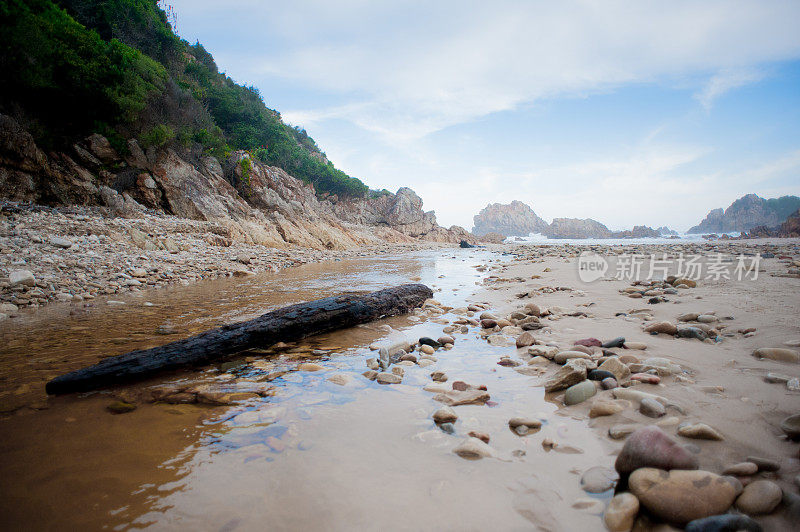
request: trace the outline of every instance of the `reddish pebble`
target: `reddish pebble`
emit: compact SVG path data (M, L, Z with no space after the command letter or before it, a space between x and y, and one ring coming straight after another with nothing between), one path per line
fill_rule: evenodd
M477 438L488 444L490 440L490 436L488 434L481 432L474 431L470 431L468 434L469 436Z
M644 383L655 384L660 384L660 376L644 373L637 373L630 376L631 380L639 381Z
M593 338L585 338L587 339L582 339L575 342L574 345L580 345L588 347L601 347L602 343L599 339Z

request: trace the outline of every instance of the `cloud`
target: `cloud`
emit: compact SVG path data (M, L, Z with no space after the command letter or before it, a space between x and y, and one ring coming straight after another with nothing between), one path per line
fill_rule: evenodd
M707 107L722 93L759 79L761 65L800 56L800 34L795 26L800 17L800 3L793 1L740 1L733 6L725 1L554 2L503 1L497 2L307 2L270 3L269 9L260 9L248 0L216 6L200 2L184 9L212 11L204 16L236 18L239 32L266 36L278 45L247 46L230 56L241 78L276 77L351 99L348 104L322 108L304 107L285 113L295 119L321 117L346 119L363 128L386 137L389 142L419 138L442 129L541 99L570 95L586 95L632 83L648 83L689 78L710 79L696 96Z
M702 104L705 109L710 109L714 100L729 91L762 80L765 74L760 70L751 68L749 69L725 69L712 76L702 89L693 96Z

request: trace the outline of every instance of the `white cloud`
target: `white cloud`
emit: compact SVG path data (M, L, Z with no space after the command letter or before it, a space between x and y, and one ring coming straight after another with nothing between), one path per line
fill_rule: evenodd
M765 76L762 71L751 68L743 69L726 69L721 71L710 78L700 91L695 94L695 98L702 104L704 108L710 109L714 100L728 91L753 83L760 81Z

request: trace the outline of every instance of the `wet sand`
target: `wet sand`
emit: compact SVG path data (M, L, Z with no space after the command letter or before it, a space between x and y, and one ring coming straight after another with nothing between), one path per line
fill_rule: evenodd
M101 300L87 310L54 305L11 329L1 324L0 385L9 410L0 421L1 517L3 529L126 529L131 528L229 530L360 529L379 530L456 529L602 530L602 511L614 490L589 495L580 488L581 474L593 466L611 467L623 443L607 437L608 426L621 423L653 424L633 407L612 416L588 419L591 401L564 408L559 393L545 395L541 382L559 366L550 362L541 378L496 364L504 356L527 363L527 349L487 344L480 326L454 333L454 348L436 350L434 366L406 366L402 383L384 386L364 378L365 360L377 356L368 346L386 335L388 325L413 341L422 336L440 337L442 328L465 315L429 309L313 339L279 352L247 353L233 359L237 365L216 365L106 392L47 399L43 394L43 383L53 375L115 354L176 339L221 323L242 320L280 305L326 296L350 287L367 290L414 280L436 287L436 300L453 308L485 300L493 313L504 316L530 300L555 310L536 339L566 347L580 338L621 336L647 344L646 356L668 357L689 371L683 383L664 376L661 385L636 385L677 402L687 411L679 420L704 421L724 434L724 442L685 440L699 447L700 468L715 472L752 454L777 459L782 469L772 476L784 489L798 491L791 481L800 471L796 445L781 438L779 421L799 408L800 395L762 380L767 370L798 376L798 366L754 359L751 350L799 339L800 279L768 276L769 270L786 271L785 263L765 262L766 274L753 283L705 283L654 306L618 293L630 283L619 281L580 282L574 257L519 259L498 252L456 249L424 252L398 257L309 265L271 275L216 281L128 296L123 306ZM726 338L718 344L645 334L641 319L614 315L644 306L660 321L693 310L734 316L730 328L757 327L755 336ZM445 371L449 380L486 385L493 405L458 406L453 435L440 430L430 417L441 405L425 390L433 370ZM226 405L151 403L143 399L151 389L185 383L260 385L264 394ZM467 461L451 451L473 430L489 433L496 457ZM545 421L541 429L523 437L509 430L509 418L529 415ZM120 397L138 402L134 412L112 416L105 407ZM771 529L787 528L781 509L761 521ZM326 368L304 372L297 365L310 360ZM333 375L347 376L344 387L327 380ZM541 446L545 438L559 443L553 451ZM566 317L571 310L583 310L589 317ZM572 287L546 294L542 287ZM515 297L533 291L533 298Z

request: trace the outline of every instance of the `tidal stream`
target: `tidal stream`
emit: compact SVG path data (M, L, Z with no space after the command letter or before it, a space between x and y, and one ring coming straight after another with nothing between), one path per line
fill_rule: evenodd
M47 398L43 392L45 380L108 356L169 342L222 324L248 319L277 307L350 291L369 291L416 280L434 288L437 301L456 308L472 302L486 275L474 267L501 263L505 257L482 250L436 250L389 257L312 264L273 274L213 281L95 301L88 307L55 306L0 324L0 387L5 412L0 419L0 524L3 530L123 530L149 527L158 530L426 530L531 529L532 525L548 530L600 528L602 523L592 497L602 502L611 494L588 495L579 488L579 472L614 459L584 422L560 415L533 378L497 364L501 355L514 355L514 348L491 346L473 329L455 336L455 348L436 350L437 363L427 367L406 367L402 384L380 385L363 377L366 359L376 356L368 345L386 335L389 327L404 332L412 342L422 336L440 337L443 325L420 312L308 339L280 353L249 352L212 366L177 373L123 388L121 393L136 394L150 388L189 382L216 382L235 390L258 386L262 395L229 405L142 403L131 413L115 415L106 410L121 390ZM440 406L424 388L433 370L444 370L450 379L487 385L493 406L458 406L454 435L436 427L430 416ZM488 433L499 457L470 461L451 452L471 429ZM522 438L508 428L509 417L538 415L547 421L540 431ZM325 371L298 371L299 362L321 363ZM545 450L541 440L550 437L562 442L556 450ZM345 374L350 381L344 386L327 380L334 374Z

